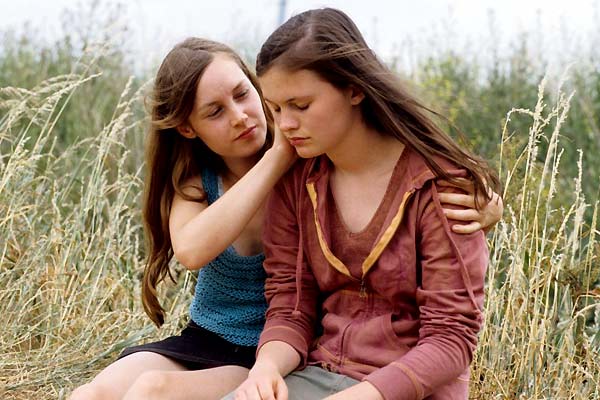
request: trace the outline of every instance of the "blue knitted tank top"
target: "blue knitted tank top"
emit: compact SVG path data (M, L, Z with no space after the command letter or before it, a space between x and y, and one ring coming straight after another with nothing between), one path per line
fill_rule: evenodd
M242 256L237 253L233 246L229 246L226 250L206 265L199 271L194 298L190 307L190 315L192 320L200 326L215 333L231 343L247 346L256 346L263 327L267 305L264 295L264 286L266 275L263 268L264 255ZM220 177L210 169L203 169L202 174L202 181L209 205L218 199L223 192Z

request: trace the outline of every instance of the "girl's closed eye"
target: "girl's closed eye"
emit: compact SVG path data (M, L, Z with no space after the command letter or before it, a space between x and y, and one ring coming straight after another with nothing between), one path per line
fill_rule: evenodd
M216 107L210 111L207 115L208 118L214 118L218 116L221 113L222 107Z
M306 104L294 104L294 107L299 110L303 111L309 108L309 103L304 103Z
M245 89L236 94L234 96L235 99L242 99L248 96L249 90L247 89Z

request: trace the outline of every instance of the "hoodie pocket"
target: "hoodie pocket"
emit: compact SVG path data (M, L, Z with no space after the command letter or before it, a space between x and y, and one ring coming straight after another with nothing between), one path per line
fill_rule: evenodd
M412 331L414 331L415 321L406 321L399 323L402 329L412 333L410 335L403 337L397 334L392 321L392 314L388 313L383 315L378 316L365 321L354 323L346 334L346 346L345 350L347 363L361 364L372 367L380 368L401 357L409 351L412 346L416 343L417 338L413 336Z

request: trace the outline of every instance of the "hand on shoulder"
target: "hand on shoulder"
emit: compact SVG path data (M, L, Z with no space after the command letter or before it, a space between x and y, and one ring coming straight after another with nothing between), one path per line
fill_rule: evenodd
M487 232L492 229L501 218L503 213L503 204L502 199L499 194L491 191L491 199L488 203L480 193L478 196L478 203L484 206L478 211L475 206L475 196L474 186L470 180L461 180L460 186L455 185L447 181L441 180L436 182L439 186L448 188L448 190L439 194L441 203L449 207L443 207L444 213L448 219L466 222L466 224L453 224L452 229L455 233L464 234L469 234L481 229ZM457 188L464 193L458 193L451 188Z

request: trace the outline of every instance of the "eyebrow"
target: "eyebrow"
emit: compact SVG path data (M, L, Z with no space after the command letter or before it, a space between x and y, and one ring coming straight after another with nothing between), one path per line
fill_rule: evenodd
M218 101L213 101L199 106L199 110L203 110L210 107L218 104L220 102ZM244 79L243 81L242 79L232 90L231 92L233 93L240 89L245 83Z
M307 96L292 97L287 99L284 103L287 104L292 102L305 100L311 96L305 95ZM273 105L277 105L277 103L265 97L264 100L268 103L272 104Z

